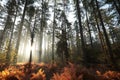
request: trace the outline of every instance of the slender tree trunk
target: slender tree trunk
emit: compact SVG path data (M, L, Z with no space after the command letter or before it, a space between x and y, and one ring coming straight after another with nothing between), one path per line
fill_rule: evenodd
M111 36L112 42L112 44L115 44L114 38ZM111 34L112 34L111 30L110 33Z
M101 13L99 9L99 6L97 0L95 0L96 2L97 9L100 21L103 31L105 38L108 50L108 51L112 64L116 66L114 67L117 67L117 65L114 58L111 46L107 33L104 25Z
M63 41L62 39L63 43L62 41L63 45L64 49L63 47L64 50L63 51L63 59L65 56L65 63L67 64L68 63L69 55L68 49L67 36L66 38L67 32L66 31L68 24L67 26L68 22L66 20L66 2L67 1L63 0L63 9L64 7L63 11L64 17L62 21L64 21L62 26L66 28L63 28L62 33L62 37ZM67 25L64 25L65 24Z
M43 28L44 22L43 24L44 20L44 18L43 20L44 16L43 12L44 14L43 10L43 7L44 3L43 5L43 0L42 1L42 9L41 20L40 33L40 43L39 56L39 62L41 62L42 49L43 36Z
M13 24L11 29L11 33L9 42L8 49L6 56L7 63L9 64L11 57L11 51L12 43L12 39L14 31L15 22L16 22L17 13L17 9L16 8L16 12ZM14 58L13 60L13 65L14 63ZM15 53L14 57L16 55Z
M79 55L80 51L80 42L79 31L78 24L76 20L75 24L76 36L76 46L77 48L76 52L77 50L77 55Z
M29 21L30 22L29 26L30 32L31 44L30 54L29 61L29 66L31 69L32 56L33 52L32 51L33 44L35 35L35 30L36 20L37 16L35 16L35 19L33 29L32 28L30 29L31 26L32 16L30 16ZM37 12L36 13L37 15Z
M18 33L18 37L16 45L16 54L18 54L19 46L20 46L21 34L23 26L25 15L27 7L28 0L26 0L24 8L23 13L21 20L20 27ZM16 61L14 62L17 62L17 58Z
M15 26L15 24L18 12L18 6L16 6L16 12L14 21L14 25L13 26ZM16 52L13 58L13 64L16 64L16 62L15 62L17 58L17 54ZM13 36L13 32L11 35ZM13 28L14 28L15 27L13 27Z
M42 41L43 37L43 30L41 30L40 35L40 43L39 56L39 62L41 62L42 49L42 45L43 39Z
M67 34L66 29L62 31L63 37L63 43L64 47L63 50L64 48L64 53L66 61L67 64L69 56L68 48L67 37L66 36Z
M0 49L3 50L1 49L3 40L6 32L7 32L8 29L11 29L12 23L12 18L14 15L13 16L14 12L14 8L16 4L16 2L12 0L10 1L8 1L7 6L8 4L7 9L7 19L6 20L4 29L0 38Z
M55 22L56 24L55 19L56 7L56 0L54 0L54 10L53 23L53 29L52 42L52 62L54 65L54 48L55 36Z
M2 44L5 33L7 29L7 28L6 26L2 32L2 34L0 38L0 50L2 50Z
M92 39L91 32L88 19L87 10L86 12L86 17L87 23L88 31L90 38L91 47L93 48L93 44Z
M81 15L79 3L79 0L77 0L76 5L78 18L79 24L80 29L79 27L80 31L81 38L82 48L83 54L84 64L86 65L87 64L86 60L87 61L86 57L85 46L83 33L83 29L81 21Z
M86 11L85 13L86 17L86 21L88 29L88 31L90 39L90 43L92 48L93 48L93 44L92 40L91 31L90 29L88 16L87 11L88 10L86 4L84 4L84 7Z
M98 32L99 36L99 38L101 45L102 51L106 53L105 54L106 60L104 61L107 61L107 56L106 58L107 53L107 49L103 46L106 46L106 44L103 36L101 32L100 27L98 22L97 15L95 9L96 11L94 4L95 3L92 4L94 16L95 17L95 21L97 25Z
M2 44L4 37L5 34L8 28L8 22L11 21L10 16L9 14L8 14L5 26L4 31L3 29L2 34L0 38L0 48L2 51ZM9 26L10 26L10 25L9 24Z
M10 64L11 56L10 51L11 53L11 44L13 33L13 31L14 29L12 25L10 38L8 44L8 49L6 55L6 64L9 65Z
M30 22L28 27L29 27L30 30L29 32L30 32L31 44L30 46L29 68L31 68L31 62L32 62L32 46L33 46L33 41L34 41L34 28L33 29L32 28L30 28L31 26L32 17L31 16L29 16L29 21ZM34 27L35 27L35 26Z
M120 18L120 7L119 8L115 0L113 0L114 5L118 13ZM119 2L120 3L120 2ZM120 5L120 4L119 4Z

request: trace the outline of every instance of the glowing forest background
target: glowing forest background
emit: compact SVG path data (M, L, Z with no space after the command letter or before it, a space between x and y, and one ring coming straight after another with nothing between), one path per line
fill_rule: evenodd
M27 78L21 79L20 78L24 78L19 76L19 80L25 80L28 78L31 80L50 80L51 77L53 80L97 80L98 76L97 77L89 74L92 69L93 74L99 75L100 80L107 80L106 75L110 74L117 80L116 77L120 80L120 73L112 72L113 70L118 71L120 70L119 65L120 67L120 0L0 0L0 71L0 75L0 79L4 77L7 80L8 75L12 74L15 75L23 76L27 75ZM67 74L67 76L72 76L72 77L68 77L63 79L64 74ZM30 75L35 76L39 79L30 78ZM71 74L75 73L74 77L73 75L68 75L67 72ZM14 69L13 73L10 68L10 67ZM105 72L106 70L112 70L107 72ZM54 74L57 72L62 74ZM83 70L78 72L78 69ZM32 72L37 73L33 75ZM51 75L46 77L49 73ZM22 70L26 70L23 73ZM45 73L44 71L50 71ZM101 74L102 71L105 74ZM86 78L84 79L84 73ZM75 75L79 74L77 77ZM8 80L11 80L10 77ZM73 72L70 71L73 70ZM81 74L78 73L81 72Z

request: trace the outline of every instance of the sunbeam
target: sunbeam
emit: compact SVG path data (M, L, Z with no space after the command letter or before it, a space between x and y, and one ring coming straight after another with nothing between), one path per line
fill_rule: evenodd
M16 61L21 62L28 62L29 61L30 53L31 49L32 51L32 61L35 62L40 62L38 61L39 59L39 42L36 37L35 39L32 46L31 47L31 43L29 37L27 41L25 44L25 40L21 40L21 42L18 55L18 60ZM45 51L47 48L47 42L48 44L47 39L46 41L44 36L43 38L42 47L42 51L41 60L44 61L43 59L45 58L43 57L47 57L43 54L46 54L46 51ZM26 46L25 47L25 45L26 45Z

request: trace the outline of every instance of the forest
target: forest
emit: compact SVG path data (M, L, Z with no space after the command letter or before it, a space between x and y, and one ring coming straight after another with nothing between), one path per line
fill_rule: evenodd
M120 0L0 0L0 80L120 80Z

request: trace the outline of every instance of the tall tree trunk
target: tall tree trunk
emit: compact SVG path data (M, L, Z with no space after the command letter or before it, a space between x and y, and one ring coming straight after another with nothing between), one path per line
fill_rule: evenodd
M89 24L88 14L87 13L88 11L86 3L83 4L83 5L85 9L86 22L87 24L89 36L90 40L90 44L93 49L93 45L91 32Z
M43 37L43 30L41 30L40 35L40 41L39 45L40 43L39 55L39 62L41 62L42 49L42 45L43 39L42 41Z
M29 26L28 26L30 30L29 32L30 32L31 43L30 47L30 51L29 64L29 68L31 68L32 56L32 49L34 38L34 29L35 25L32 30L32 28L30 28L31 26L32 16L29 16Z
M43 2L44 4L43 0L42 1L42 9L41 20L40 33L40 43L39 56L39 62L41 62L42 49L43 36L43 31L44 19L43 20L44 16L43 6L44 6Z
M80 31L81 38L82 48L83 54L84 64L86 65L87 64L86 60L87 61L86 57L85 46L83 33L83 29L81 21L81 15L79 3L79 0L77 0L76 5L78 18L79 24L80 29L79 27Z
M89 21L88 21L88 15L87 15L87 11L86 12L87 27L88 27L88 32L90 37L90 43L91 43L91 47L93 48L92 36L91 36L91 30L90 30ZM87 10L87 9L86 9Z
M20 27L18 33L18 37L16 45L16 54L18 54L19 46L20 46L21 34L23 26L25 15L27 7L28 0L26 0L24 8L23 13L21 20ZM17 62L17 59L14 61Z
M101 32L100 28L97 17L96 10L95 12L96 9L94 5L94 3L92 4L94 16L95 17L95 21L97 25L98 32L99 36L99 40L100 40L102 50L105 54L106 60L104 61L107 61L107 56L106 58L107 53L107 49L104 47L106 44L103 36Z
M63 16L64 14L62 21L63 21L62 24L62 37L63 51L63 59L65 57L65 64L66 63L68 63L69 54L68 49L67 36L66 37L67 34L66 29L67 31L67 26L69 26L66 18L66 4L65 0L63 0L63 9L64 7L63 12ZM63 60L63 61L64 61L64 60Z
M14 31L15 22L16 22L17 13L17 9L16 7L16 12L13 24L11 28L11 33L9 42L8 49L6 56L6 58L7 62L5 62L9 64L11 57L11 51L12 43L12 39ZM14 58L13 60L13 65L14 63ZM14 57L16 55L15 53Z
M79 30L77 21L75 21L75 25L76 35L76 46L77 48L76 52L77 50L77 55L79 55L80 49L80 43Z
M110 42L108 37L107 32L104 25L101 13L99 9L99 6L97 0L95 0L96 4L99 17L100 21L103 31L105 38L108 50L108 51L112 64L116 66L114 67L117 67L116 61L115 61L112 50Z
M10 64L11 56L10 52L11 50L11 44L13 33L13 31L14 29L12 25L11 29L11 33L10 38L8 42L8 49L6 53L6 64L9 65Z
M11 31L11 27L13 22L12 21L12 17L15 15L13 15L15 11L14 10L15 4L16 6L16 1L12 0L10 1L8 1L6 5L8 6L6 6L7 12L7 19L6 20L4 29L0 38L0 49L3 50L1 49L3 40L6 33L9 28Z
M54 10L53 23L53 29L52 42L52 62L54 65L54 49L55 37L55 26L56 22L55 21L56 9L56 0L54 0Z

